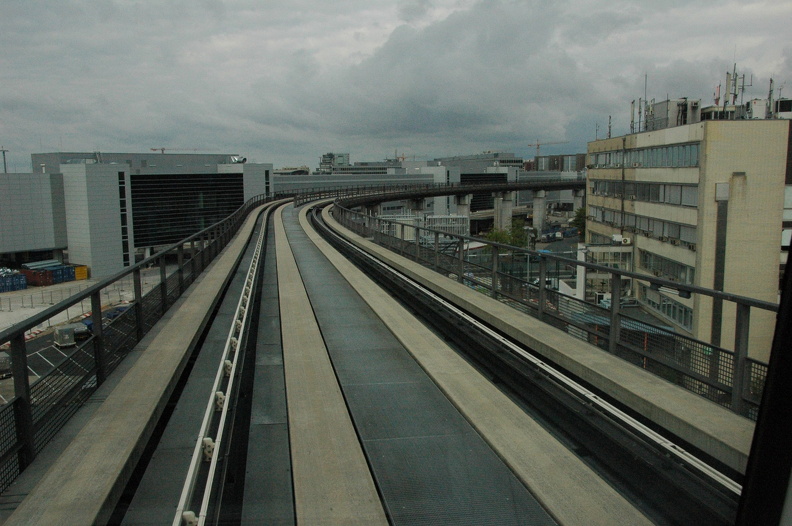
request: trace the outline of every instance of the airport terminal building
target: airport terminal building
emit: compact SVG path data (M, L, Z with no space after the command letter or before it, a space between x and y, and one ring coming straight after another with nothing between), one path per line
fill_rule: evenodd
M226 217L252 196L268 193L272 165L248 163L241 156L229 154L176 154L75 153L60 152L31 155L35 173L0 174L0 266L11 266L37 259L55 258L90 267L92 278L111 275L162 246L172 244Z

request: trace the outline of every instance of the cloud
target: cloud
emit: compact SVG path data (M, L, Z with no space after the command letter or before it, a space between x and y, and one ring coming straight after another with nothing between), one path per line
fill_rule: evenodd
M709 0L659 0L650 4L636 0L619 0L605 4L591 0L561 0L551 3L529 0L342 0L330 3L317 0L213 0L161 2L152 0L43 0L36 2L5 2L0 20L0 45L4 50L0 99L0 141L10 152L11 165L29 171L29 153L45 149L145 151L152 147L202 148L240 153L264 163L315 165L320 154L330 150L351 152L353 160L376 160L392 154L394 149L428 157L499 149L529 156L532 141L568 142L542 151L584 151L586 142L604 133L610 115L615 135L629 130L629 102L646 94L651 99L688 96L710 102L713 90L735 63L753 82L745 97L766 96L771 76L778 86L789 80L792 44L785 22L792 17L792 6L788 2L768 1L719 3Z

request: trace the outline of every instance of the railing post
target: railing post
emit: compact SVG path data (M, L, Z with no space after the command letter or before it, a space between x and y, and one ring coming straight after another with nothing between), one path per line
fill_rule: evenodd
M92 326L94 357L96 365L96 380L97 386L102 385L106 377L106 368L104 354L103 321L102 316L101 291L97 291L91 295L91 301L92 315L91 313Z
M212 230L213 241L214 241L213 259L218 255L221 249L220 244L220 226L215 226Z
M18 457L20 471L24 470L32 461L35 456L35 439L32 412L29 377L27 362L26 346L24 333L18 333L10 342L10 351L12 372L14 384L14 391L17 398L15 405L15 420L17 439L21 446Z
M732 396L731 405L732 411L745 416L746 409L743 396L745 387L746 361L748 354L748 343L750 320L750 306L741 303L737 303L734 351L734 363L732 385Z
M206 244L205 242L207 234L203 232L200 236L201 256L201 273L205 269L207 265L206 258Z
M191 257L190 255L191 275L191 282L194 282L196 278L196 255L195 248L196 244L195 242L195 238L190 239L190 251Z
M434 232L434 267L436 271L439 271L439 232Z
M161 298L162 314L164 315L167 310L168 306L168 297L166 271L166 265L165 258L164 254L159 258L159 262L160 288Z
M538 294L538 319L543 320L547 295L546 292L547 260L544 256L543 256L539 256L539 271Z
M180 243L177 250L177 269L178 277L179 295L183 294L185 289L184 284L184 256L183 243Z
M620 322L621 277L621 276L612 272L611 277L611 306L610 317L609 340L609 353L616 354L618 343L620 339L620 331L621 327Z
M499 289L498 284L499 260L499 247L492 244L492 249L491 280L491 284L490 288L492 292L492 297L495 298Z
M135 300L135 307L134 305L137 334L137 341L139 342L144 337L144 326L143 305L142 298L143 300L142 287L142 278L140 268L136 268L133 272L133 284Z
M464 239L460 237L458 239L458 263L459 267L458 276L458 281L463 284L464 276Z
M414 226L415 240L415 260L416 262L420 262L420 228L416 226L415 228Z

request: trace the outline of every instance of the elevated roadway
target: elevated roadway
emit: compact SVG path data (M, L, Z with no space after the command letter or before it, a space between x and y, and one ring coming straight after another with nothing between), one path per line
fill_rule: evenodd
M594 468L585 456L530 414L510 390L498 386L440 336L331 247L310 226L305 210L288 207L272 212L272 223L254 213L232 244L138 348L124 370L116 372L47 454L40 457L4 495L4 524L178 524L177 503L189 469L189 454L197 437L205 394L210 361L222 359L220 336L233 321L225 303L235 303L236 280L250 255L249 240L269 224L255 325L240 374L239 418L235 417L233 446L223 450L226 461L222 481L231 497L212 506L206 524L217 523L220 516L240 524L641 524L685 522L660 517L653 506L632 498ZM463 286L392 254L346 231L347 238L555 364L559 364L588 385L704 453L735 475L745 470L753 423Z

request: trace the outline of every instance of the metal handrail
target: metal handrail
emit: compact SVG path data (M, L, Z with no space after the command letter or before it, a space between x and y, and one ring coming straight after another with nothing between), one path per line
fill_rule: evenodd
M6 441L0 441L0 492L4 489L27 467L56 432L99 385L124 356L147 332L231 239L248 213L261 204L294 194L269 196L259 195L250 199L229 216L133 265L38 313L0 332L0 345L8 343L14 389L14 397L0 409L3 424L2 435ZM26 332L46 321L89 298L91 305L92 336L33 382L29 379ZM129 309L113 321L104 319L101 291L131 275L133 276L134 301ZM34 393L47 387L50 375L56 379L60 392L48 393L47 405L60 411L55 419L35 411L39 403ZM142 270L149 265L159 266L159 283L144 296L142 290ZM79 356L83 362L90 359L90 364L75 377L60 371L78 362L71 358ZM174 255L178 258L178 267L169 278L166 273L165 257ZM190 258L185 253L185 245L190 248Z
M213 487L214 476L225 431L225 424L234 387L235 374L252 309L251 299L255 293L259 263L263 257L261 253L267 233L266 223L269 210L267 210L247 273L242 292L238 301L223 351L220 357L214 382L208 396L208 401L196 442L186 478L173 522L173 526L197 524L201 525L205 523ZM198 514L191 510L202 459L210 462ZM220 415L213 439L211 429L215 414L219 409Z
M520 278L505 273L497 267L498 253L522 254L527 260L537 261L540 269L540 283L545 283L548 262L573 268L582 267L589 270L612 275L612 297L619 298L621 294L621 277L648 282L652 288L678 291L685 294L697 294L737 304L737 330L733 352L707 342L700 342L683 335L669 334L689 342L703 352L716 352L720 356L732 355L733 370L729 370L731 385L721 383L721 373L710 373L711 378L694 370L686 370L680 365L650 354L621 338L622 326L630 317L624 313L617 300L612 302L604 318L609 320L604 330L592 332L584 326L547 310L544 305L551 297L558 301L562 294L531 285L538 290L538 301L524 306L544 321L572 326L607 340L610 353L619 353L622 349L643 356L706 385L730 394L730 402L716 401L739 413L755 419L758 397L747 398L746 385L748 368L757 374L752 380L761 384L767 365L760 361L747 357L749 310L754 308L777 313L778 306L773 303L643 274L524 248L515 247L468 236L453 234L400 221L384 220L351 209L361 205L361 199L336 199L339 222L362 235L375 235L375 242L388 237L384 232L398 224L402 239L394 238L389 248L397 250L403 255L454 276L461 282L474 282L493 296L520 303L520 298L498 288L496 276L520 282ZM492 267L481 268L482 275L466 277L464 268L474 264L465 260L465 246L474 241L489 246L492 253ZM442 236L458 247L449 266L441 266L437 240ZM379 201L393 200L393 193L382 193ZM404 233L411 230L415 233L414 239L404 240ZM657 326L655 334L660 337L669 331ZM365 197L367 202L377 202L375 195ZM421 259L422 250L435 255ZM490 283L480 276L490 276L494 277ZM717 356L714 367L722 367ZM434 236L435 244L433 249L430 241ZM652 327L645 322L638 322L647 327Z

